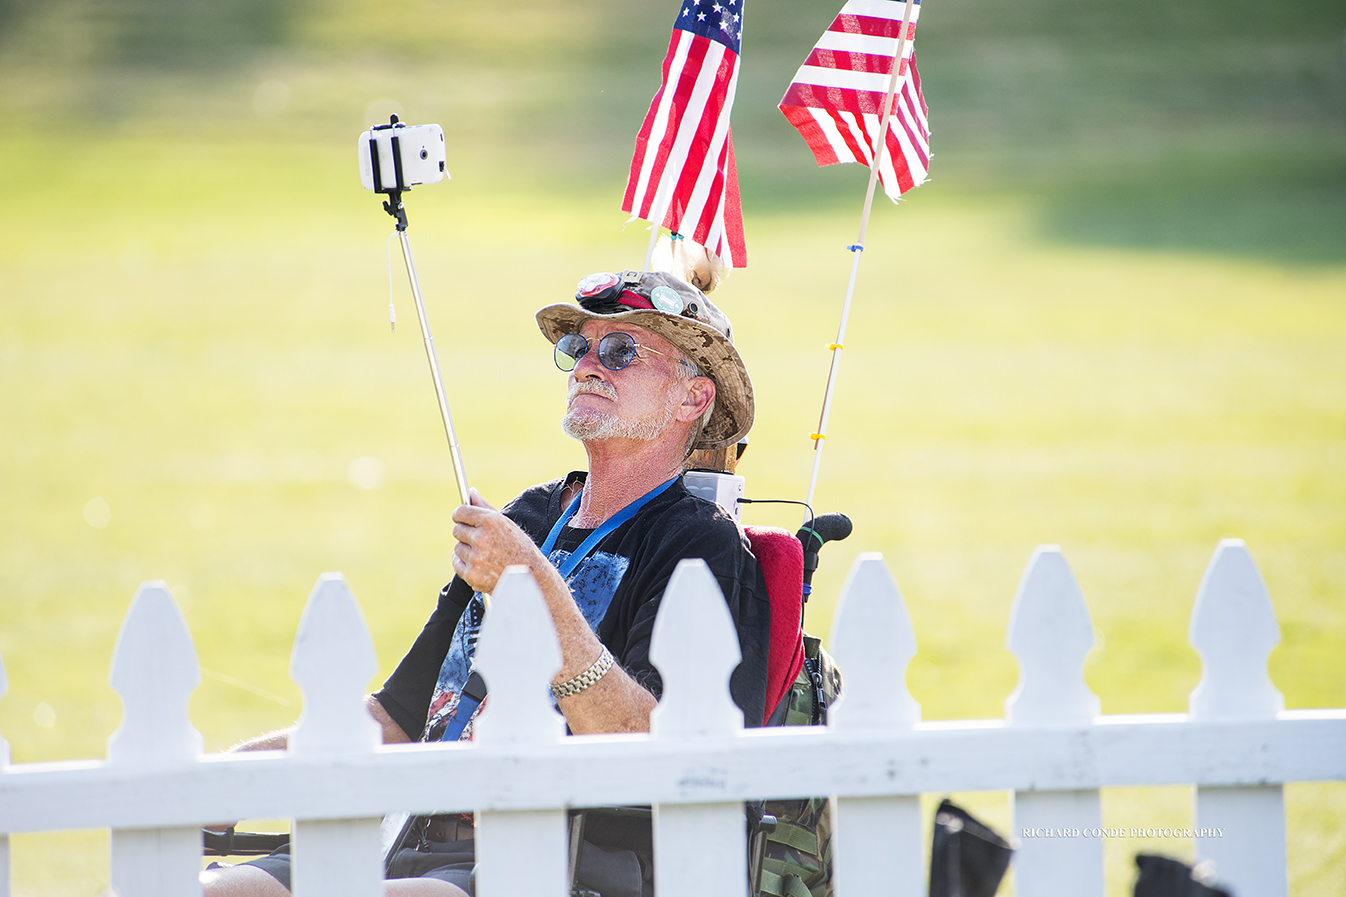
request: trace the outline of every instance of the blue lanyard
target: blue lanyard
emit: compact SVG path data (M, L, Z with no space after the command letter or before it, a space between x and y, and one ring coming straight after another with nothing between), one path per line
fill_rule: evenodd
M631 518L647 503L668 489L679 478L675 476L645 494L623 508L596 528L564 562L557 567L563 580L567 580L579 565L607 535ZM561 531L577 511L582 497L582 491L573 500L553 526L541 548L543 555L548 558Z

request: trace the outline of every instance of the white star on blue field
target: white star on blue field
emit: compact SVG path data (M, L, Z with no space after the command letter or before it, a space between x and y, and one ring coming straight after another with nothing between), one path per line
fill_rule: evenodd
M676 22L675 27L723 44L736 54L740 53L742 12L743 0L684 0Z

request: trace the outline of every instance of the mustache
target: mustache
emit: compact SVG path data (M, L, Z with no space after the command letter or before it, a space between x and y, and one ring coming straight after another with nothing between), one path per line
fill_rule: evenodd
M582 394L595 394L615 400L617 397L615 388L609 383L599 380L586 380L575 382L569 386L567 402L573 402L574 398Z

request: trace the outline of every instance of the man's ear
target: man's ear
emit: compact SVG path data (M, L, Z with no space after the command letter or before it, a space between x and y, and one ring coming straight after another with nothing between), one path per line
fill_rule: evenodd
M685 422L695 421L703 415L715 396L715 384L709 377L699 376L686 382L687 391L676 415L677 420Z

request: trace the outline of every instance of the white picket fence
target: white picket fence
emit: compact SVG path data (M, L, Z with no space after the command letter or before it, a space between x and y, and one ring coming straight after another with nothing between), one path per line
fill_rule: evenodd
M655 805L656 887L661 897L746 894L745 799L836 795L835 849L839 897L926 893L919 794L985 790L1012 791L1015 894L1102 897L1104 885L1100 787L1194 784L1196 850L1241 897L1276 897L1288 893L1282 782L1346 779L1346 709L1286 711L1266 667L1280 633L1263 581L1241 541L1221 542L1200 585L1189 631L1205 670L1186 714L1103 716L1082 672L1095 635L1083 596L1059 548L1041 547L1030 560L1014 603L1007 639L1022 673L1003 720L924 722L904 680L917 645L902 597L878 554L859 557L844 587L830 643L847 676L846 696L831 711L828 726L744 731L726 684L739 656L736 637L714 580L700 561L683 562L670 585L650 649L666 686L649 735L567 736L545 688L560 655L537 588L525 573L502 577L479 642L479 662L492 694L472 744L382 746L361 699L377 665L363 617L339 574L321 576L307 604L294 645L291 673L305 695L304 709L288 752L206 756L186 709L200 675L189 631L168 591L159 582L141 586L126 617L112 662L111 681L126 707L122 724L109 740L107 761L10 764L8 744L0 738L0 897L9 895L9 833L110 827L112 885L122 897L181 897L199 894L200 824L232 818L294 818L294 878L298 897L373 897L380 894L379 819L385 811L477 811L480 897L567 894L567 807L618 804Z

